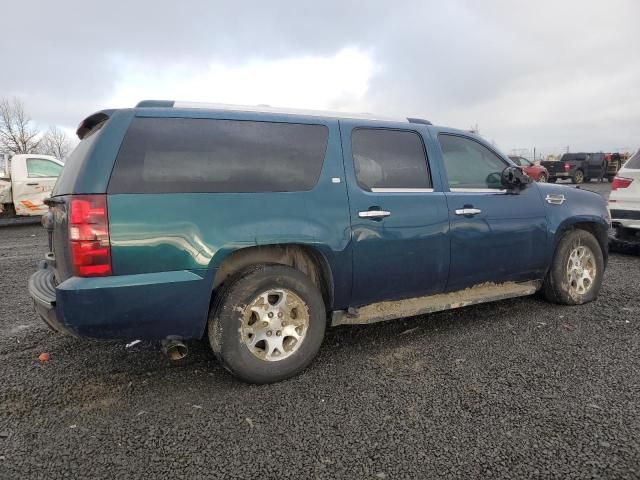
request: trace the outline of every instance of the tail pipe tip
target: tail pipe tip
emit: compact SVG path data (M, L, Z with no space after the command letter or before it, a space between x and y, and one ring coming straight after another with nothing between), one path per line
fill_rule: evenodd
M169 359L173 361L177 361L185 358L188 354L188 348L186 344L180 340L174 339L169 339L161 341L161 347L163 352Z

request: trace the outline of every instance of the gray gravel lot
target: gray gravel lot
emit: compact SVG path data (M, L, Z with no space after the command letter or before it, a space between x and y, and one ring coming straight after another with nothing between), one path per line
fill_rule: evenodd
M318 359L301 376L270 386L250 386L237 382L218 365L204 343L192 342L192 354L184 363L170 364L150 342L126 348L123 342L99 342L69 338L52 333L34 315L25 285L34 265L46 250L46 234L39 226L0 228L0 479L8 478L239 478L406 478L455 477L478 478L640 478L640 257L612 255L599 300L580 307L555 307L536 297L516 299L427 316L368 326L331 328ZM41 351L51 354L47 364L37 361ZM609 185L588 185L604 194Z

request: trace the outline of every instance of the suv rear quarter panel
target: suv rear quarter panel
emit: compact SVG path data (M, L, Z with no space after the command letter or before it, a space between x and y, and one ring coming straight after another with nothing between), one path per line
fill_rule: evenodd
M319 180L311 191L250 193L207 193L109 194L108 201L113 270L115 275L132 275L162 272L189 271L202 277L208 285L210 295L215 273L230 252L247 247L276 244L301 244L313 247L326 258L332 271L335 288L334 305L347 305L350 291L351 263L349 246L350 236L350 222L339 129L337 121L296 117L292 119L282 115L259 116L236 112L215 113L203 111L183 111L172 109L142 109L137 115L244 120L285 121L326 125L329 132L326 152ZM201 327L207 319L205 308Z

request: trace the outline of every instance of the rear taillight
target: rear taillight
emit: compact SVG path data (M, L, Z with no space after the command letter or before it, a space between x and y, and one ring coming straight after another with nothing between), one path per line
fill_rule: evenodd
M618 177L616 176L613 180L611 185L611 189L614 190L625 188L629 187L633 180L634 179L630 179L622 177Z
M565 162L563 166L563 167L565 171L566 172L570 171L571 167L570 163L566 162Z
M75 274L82 277L108 276L112 274L110 248L109 230L107 210L106 195L72 195L69 206L68 222L71 260Z

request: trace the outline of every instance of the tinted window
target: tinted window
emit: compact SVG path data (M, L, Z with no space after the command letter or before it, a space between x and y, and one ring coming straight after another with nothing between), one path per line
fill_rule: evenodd
M632 169L640 169L640 150L639 150L631 157L629 159L625 164L624 166L627 168Z
M224 120L172 118L134 118L119 153L109 187L110 193L207 192L309 191L317 182L322 167L328 136L328 128L320 125Z
M444 162L450 188L503 188L501 182L501 173L507 165L501 158L480 143L468 138L457 136L440 134L438 138L442 150Z
M377 129L355 129L352 134L352 148L355 171L358 183L363 189L368 190L376 188L430 188L431 184L428 169L427 159L421 138L417 133L409 131Z
M568 154L563 154L561 158L561 161L582 161L587 159L587 154L581 153L574 154L572 153L566 153Z
M28 158L26 162L28 178L51 177L59 177L62 166L57 163L44 159L32 158Z

